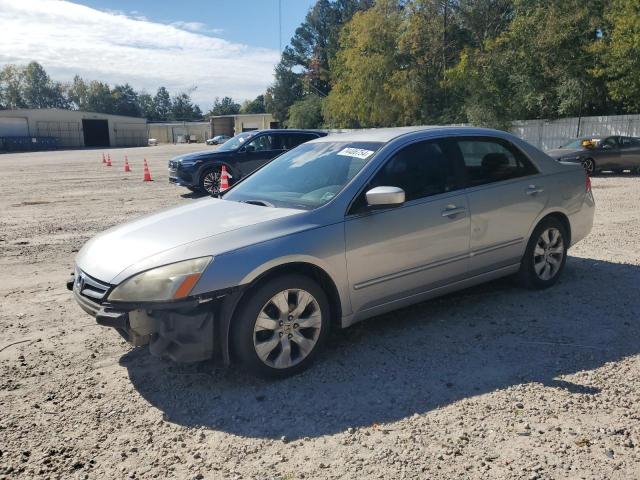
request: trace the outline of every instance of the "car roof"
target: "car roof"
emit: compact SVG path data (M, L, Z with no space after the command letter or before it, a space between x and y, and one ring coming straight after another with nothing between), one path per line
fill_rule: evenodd
M280 133L284 134L291 133L302 133L309 134L326 135L326 132L316 130L294 129L260 129L258 130L250 131L245 133L252 133L256 134L261 133Z
M387 143L399 137L406 135L423 132L433 134L428 136L451 135L483 135L505 137L509 133L491 129L472 127L450 126L415 126L411 127L378 128L336 133L331 133L327 136L312 140L313 143L324 142L378 142Z

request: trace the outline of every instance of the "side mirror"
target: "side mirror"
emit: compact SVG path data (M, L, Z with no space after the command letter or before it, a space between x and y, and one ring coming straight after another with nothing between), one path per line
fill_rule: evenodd
M251 145L247 145L244 149L245 152L254 152L255 150L255 146Z
M388 208L402 205L405 201L405 193L403 189L397 187L387 186L378 186L366 192L366 198L368 206L372 208Z

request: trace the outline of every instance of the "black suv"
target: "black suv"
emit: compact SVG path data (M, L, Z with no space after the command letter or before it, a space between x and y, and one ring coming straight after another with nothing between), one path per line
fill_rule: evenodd
M328 135L323 132L286 129L284 130L259 130L240 133L227 141L214 151L199 152L182 155L171 159L168 164L169 172L169 182L186 187L193 191L200 191L215 195L219 192L219 187L221 168L224 165L231 176L230 183L232 184L282 153L310 140Z

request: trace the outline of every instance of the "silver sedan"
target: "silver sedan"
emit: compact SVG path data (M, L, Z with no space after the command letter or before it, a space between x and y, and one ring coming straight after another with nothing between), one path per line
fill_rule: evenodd
M206 198L116 227L91 239L77 255L75 273L68 283L81 307L102 325L113 327L133 345L149 345L150 353L180 361L196 361L211 358L225 364L236 361L260 376L285 376L302 370L317 356L331 328L343 328L372 316L507 275L514 275L525 287L543 289L558 281L566 262L568 248L585 237L592 227L595 206L588 177L580 166L558 163L537 149L508 133L477 128L400 128L363 131L322 137L285 153L233 186L220 198Z

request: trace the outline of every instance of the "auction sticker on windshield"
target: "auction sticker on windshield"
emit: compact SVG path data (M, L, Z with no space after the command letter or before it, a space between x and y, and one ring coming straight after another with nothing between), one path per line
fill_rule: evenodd
M348 156L357 158L361 159L365 159L372 155L374 151L364 149L354 148L345 148L338 152L337 155Z

